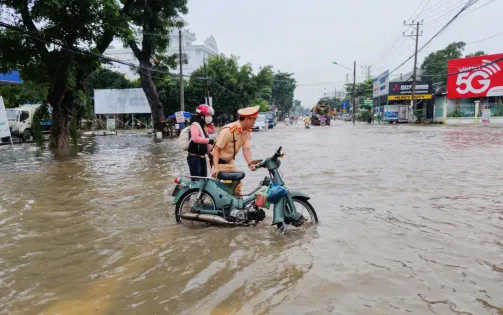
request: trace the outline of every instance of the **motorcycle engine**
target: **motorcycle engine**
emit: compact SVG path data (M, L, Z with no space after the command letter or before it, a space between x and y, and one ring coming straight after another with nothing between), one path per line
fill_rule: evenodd
M230 216L235 219L234 220L239 222L246 221L248 220L246 211L244 210L239 210L235 209L230 212Z
M253 220L257 222L262 221L265 219L265 214L264 210L260 209L250 209L248 213L248 218L249 220Z

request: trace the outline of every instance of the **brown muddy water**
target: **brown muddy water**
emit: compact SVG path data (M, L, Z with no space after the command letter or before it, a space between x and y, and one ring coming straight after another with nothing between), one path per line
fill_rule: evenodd
M306 131L301 124L252 134L253 158L269 157L280 144L286 153L281 169L288 187L308 193L321 221L316 229L282 235L271 225L271 214L257 227L195 229L176 224L170 197L176 175L188 173L185 157L174 141L157 142L142 135L124 135L83 139L77 151L56 155L50 152L37 153L33 145L16 146L16 161L12 160L8 145L0 148L0 314L368 314L503 314L503 129L371 125L338 122L329 127L313 127ZM265 172L247 173L243 190L252 191ZM239 155L238 164L244 169L244 159Z

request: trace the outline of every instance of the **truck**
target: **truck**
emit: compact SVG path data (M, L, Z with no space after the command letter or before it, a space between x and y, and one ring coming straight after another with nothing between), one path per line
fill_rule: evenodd
M330 106L328 102L329 101L321 100L313 107L312 112L311 124L314 126L320 126L321 124L321 119L324 115L325 117L325 123L326 125L330 125L331 119Z
M42 104L32 104L27 105L22 105L18 107L14 108L7 108L6 111L10 132L12 137L17 137L24 141L29 141L33 140L34 133L33 130L33 119L37 110L41 108ZM42 134L48 134L53 124L51 117L51 109L49 105L48 110L48 115L44 115L47 117L42 117L40 122ZM9 138L3 138L2 141L9 141Z

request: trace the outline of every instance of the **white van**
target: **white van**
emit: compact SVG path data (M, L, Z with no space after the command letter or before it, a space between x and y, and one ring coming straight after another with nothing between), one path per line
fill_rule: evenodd
M33 128L32 124L34 115L36 111L42 104L34 104L32 105L23 105L16 108L7 108L6 112L11 134L12 137L18 137L25 141L29 141L33 140ZM42 129L42 133L49 133L52 125L52 120L42 121L41 124Z

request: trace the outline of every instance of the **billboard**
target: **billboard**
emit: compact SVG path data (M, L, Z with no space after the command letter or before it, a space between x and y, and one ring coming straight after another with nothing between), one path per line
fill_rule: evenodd
M6 114L5 107L2 96L0 96L0 138L6 137L10 137L11 136L8 121L8 119Z
M106 89L94 90L94 104L95 114L144 114L151 113L151 109L143 89L139 88L133 89Z
M388 100L412 100L412 83L408 81L406 82L393 82L389 84L389 91ZM429 82L425 82L417 81L415 88L415 99L432 99L432 84Z
M388 93L389 79L389 70L388 70L379 75L378 77L373 80L373 96L374 98L379 97L383 95L387 95Z
M490 55L448 60L448 73L453 75L448 75L447 86L447 95L449 99L464 98L475 98L482 97L503 96L503 54Z

